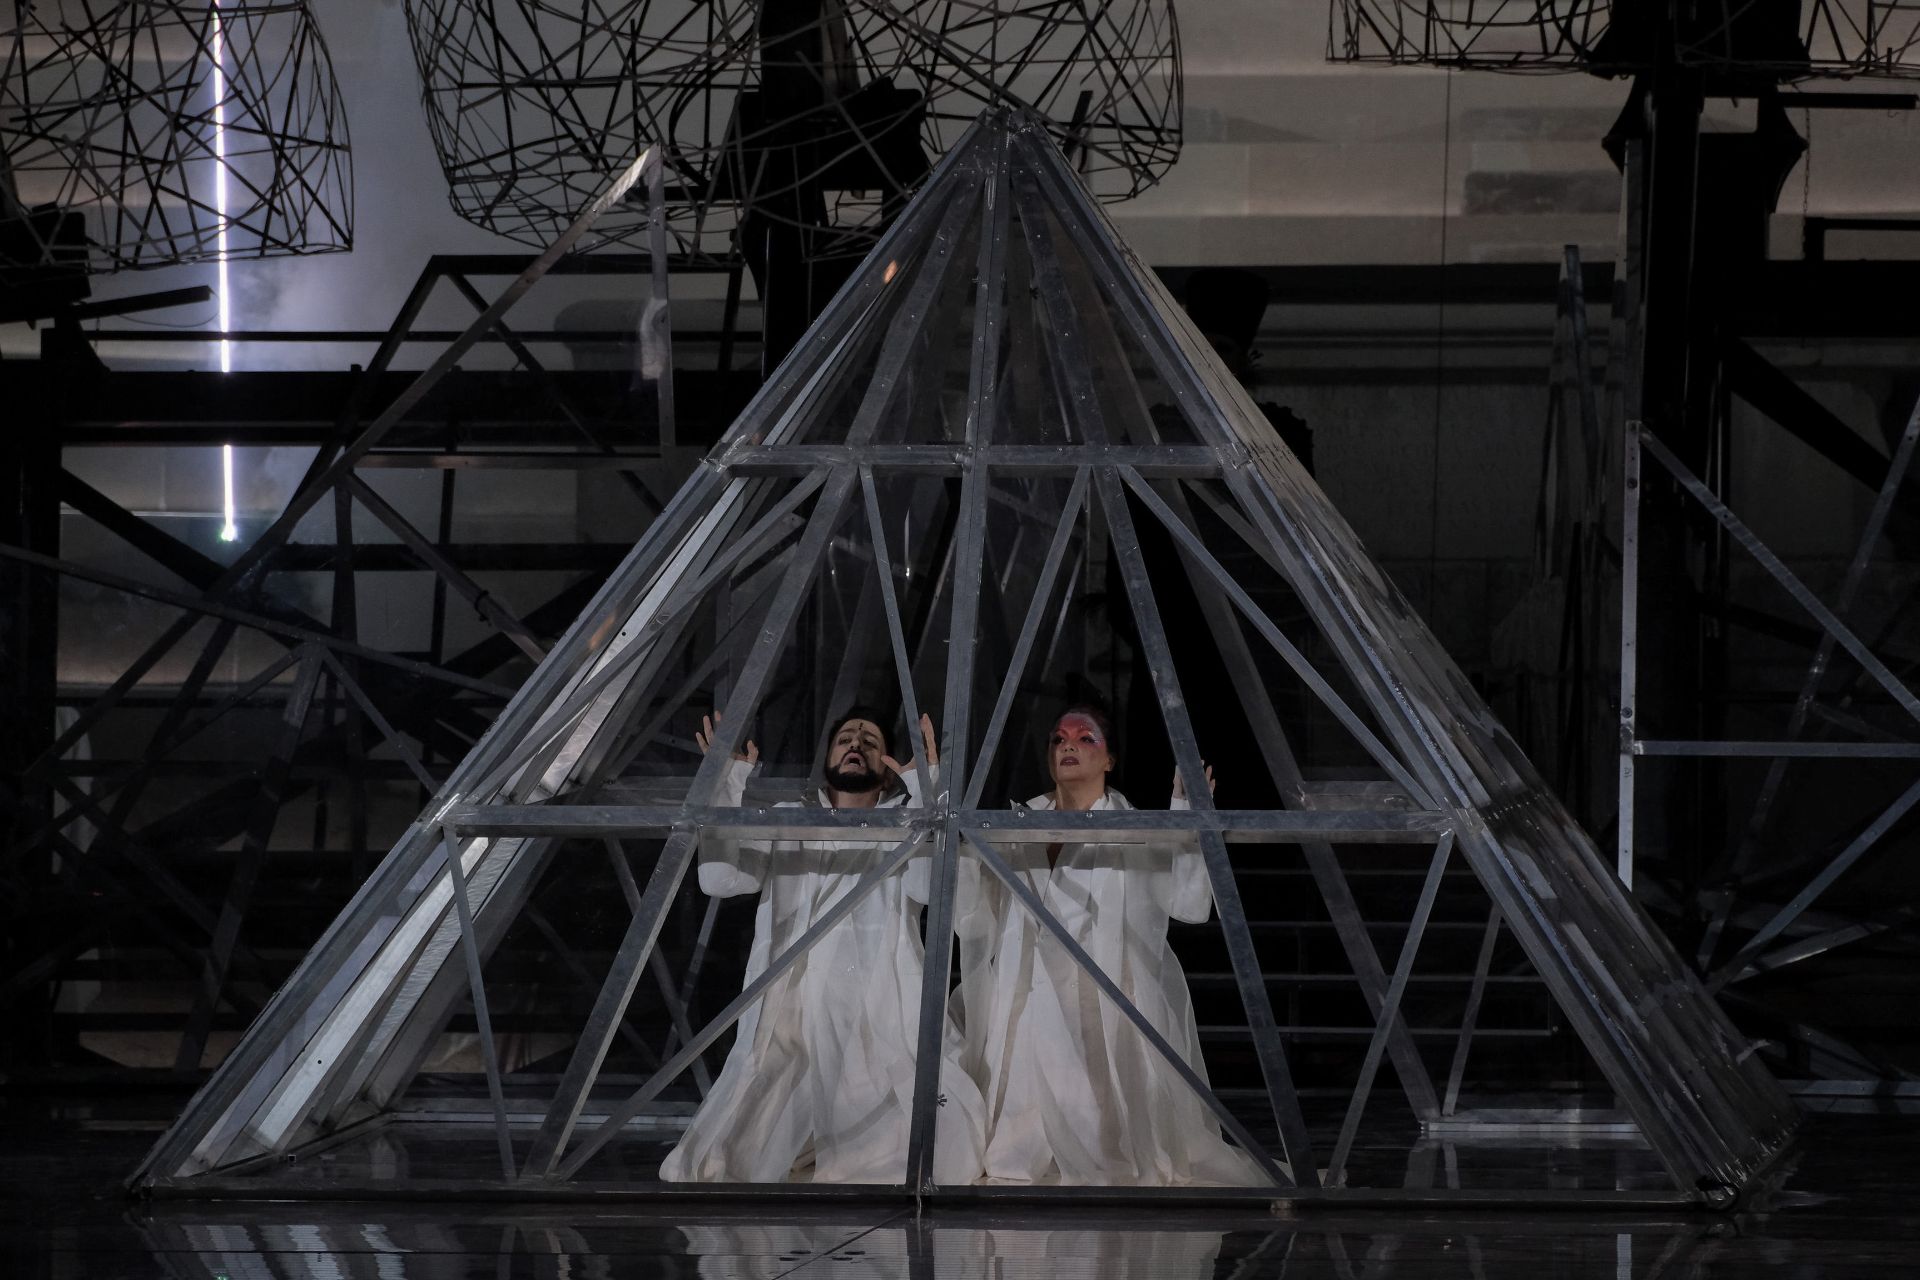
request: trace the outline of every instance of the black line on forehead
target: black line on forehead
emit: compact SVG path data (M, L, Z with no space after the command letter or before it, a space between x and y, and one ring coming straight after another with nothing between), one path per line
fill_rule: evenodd
M864 721L873 726L877 733L883 750L891 750L891 735L885 726L887 722L876 709L862 704L856 704L846 709L834 722L829 741L836 741L851 722Z

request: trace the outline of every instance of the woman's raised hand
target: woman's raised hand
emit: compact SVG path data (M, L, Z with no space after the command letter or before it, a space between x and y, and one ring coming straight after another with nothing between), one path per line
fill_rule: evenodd
M710 751L715 739L715 726L721 719L720 713L716 711L710 716L702 715L702 729L695 732L696 743L703 755ZM734 760L752 764L757 762L759 753L756 745L751 739L744 743L744 752L736 752L733 756Z
M1177 768L1172 783L1172 798L1177 799L1186 799L1186 792L1183 777ZM1203 761L1203 767L1209 795L1214 794L1216 784L1212 768Z

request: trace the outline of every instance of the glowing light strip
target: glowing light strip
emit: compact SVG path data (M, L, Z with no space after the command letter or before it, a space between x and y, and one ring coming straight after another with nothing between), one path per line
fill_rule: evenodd
M231 330L228 261L227 177L225 127L225 81L223 65L223 32L219 14L219 0L212 0L211 39L216 167L215 182L215 203L217 218L218 321L222 337L219 343L221 372L231 372L231 343L224 335ZM223 524L218 537L225 543L237 540L235 508L232 444L224 444L222 449L223 495Z
M237 537L237 527L235 521L235 508L233 466L233 446L225 443L222 447L223 484L223 506L224 522L219 536L222 541L229 542L235 541Z
M225 131L226 117L224 100L226 88L223 66L223 32L219 12L219 0L212 0L211 35L215 151L217 164L215 179L215 206L218 219L217 238L217 254L219 329L223 335L231 330L228 267L227 171ZM231 342L223 336L219 343L220 365L222 373L231 372ZM230 446L228 446L228 522L222 538L227 538L232 527Z

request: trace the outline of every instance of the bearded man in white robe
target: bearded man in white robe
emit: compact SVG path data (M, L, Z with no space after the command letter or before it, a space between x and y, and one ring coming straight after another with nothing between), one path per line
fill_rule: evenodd
M802 1181L899 1185L905 1183L924 954L920 923L928 893L930 859L921 853L873 889L773 983L741 1016L726 1064L661 1171L662 1180L740 1183ZM715 897L760 893L744 980L749 983L896 847L897 839L704 841L698 873L701 889ZM810 798L777 806L852 809L922 805L917 761L895 761L879 715L856 707L833 724L820 786ZM970 1183L979 1177L985 1118L978 1088L959 1066L960 1034L949 1018L944 1031L934 1155L935 1179L945 1183ZM759 753L751 741L731 765L715 804L737 808ZM931 779L938 763L931 719L922 715L919 728ZM698 745L709 750L713 726L706 722Z
M1263 1186L1271 1182L1249 1155L1224 1141L1218 1122L1184 1080L1098 988L1065 948L997 881L971 860L963 863L956 929L961 941L968 1067L982 1086L988 1112L985 1180L1010 1183L1145 1186L1218 1185ZM1167 941L1169 921L1205 922L1213 909L1211 888L1202 854L1170 843L1068 843L1011 846L1006 859L1052 914L1204 1081L1206 1075L1184 972ZM1133 807L1107 780L1115 761L1112 729L1102 712L1086 707L1071 709L1054 725L1047 748L1054 789L1027 802L1035 810L1127 810ZM1172 808L1188 807L1177 775Z

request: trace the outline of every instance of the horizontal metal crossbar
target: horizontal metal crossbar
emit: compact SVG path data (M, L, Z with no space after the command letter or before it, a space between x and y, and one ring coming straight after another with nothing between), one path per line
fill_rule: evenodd
M1339 843L1430 843L1454 826L1449 813L1378 810L1314 811L1225 810L1014 812L995 810L956 811L957 824L987 843L1051 842L1160 843L1205 831L1220 831L1229 842L1312 840ZM530 805L522 806L468 806L451 809L441 820L460 836L564 837L661 835L692 827L736 837L813 840L846 839L870 832L935 829L945 822L942 810L905 808L861 810L594 805Z
M1691 740L1637 740L1632 743L1632 754L1642 756L1800 758L1920 758L1920 742L1854 742Z
M1630 1212L1698 1207L1697 1193L1651 1189L1557 1188L1515 1190L1491 1188L1379 1188L1040 1186L939 1186L930 1192L878 1184L805 1182L739 1184L613 1180L566 1183L454 1178L359 1183L311 1178L280 1178L265 1184L258 1177L157 1177L142 1184L143 1193L165 1200L260 1200L264 1195L291 1201L433 1202L451 1200L521 1204L606 1204L689 1201L841 1202L914 1203L921 1199L963 1203L1071 1206L1179 1205L1190 1208L1213 1205L1313 1204L1335 1208L1379 1208L1399 1211L1502 1208L1555 1210L1588 1209Z
M1125 466L1152 478L1212 478L1223 474L1222 450L1212 446L1158 445L1016 445L971 447L960 444L933 443L853 446L824 444L756 445L742 443L729 450L720 464L730 472L741 474L801 472L840 465L862 465L879 472L902 470L935 474L955 474L982 467L1003 473L1072 475L1085 465Z

